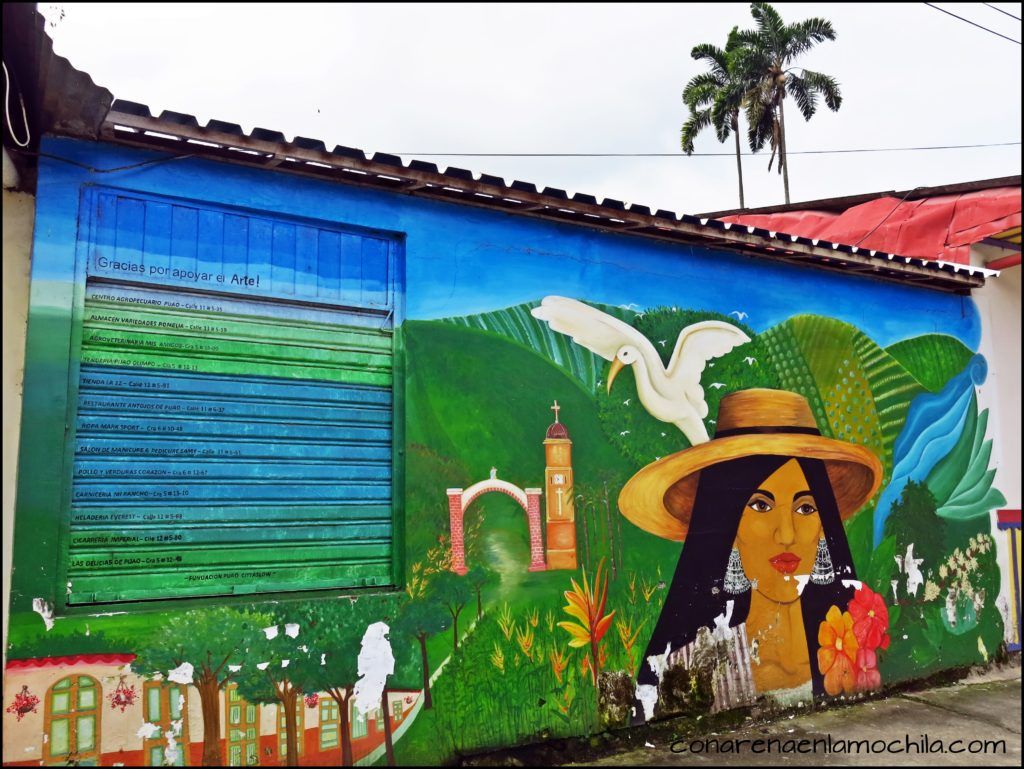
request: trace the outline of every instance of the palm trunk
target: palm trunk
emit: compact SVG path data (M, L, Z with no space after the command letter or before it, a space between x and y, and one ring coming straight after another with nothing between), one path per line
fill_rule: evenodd
M786 152L786 143L784 119L784 96L779 101L780 137L780 149L779 160L783 175L785 202L788 206L790 202L790 195L788 171L788 160Z
M741 149L739 133L738 131L739 127L738 113L733 115L732 122L732 127L735 141L735 145L739 192L739 207L744 210L745 204L741 157Z
M220 689L216 677L204 673L200 678L197 684L203 719L203 743L202 766L223 766L221 747L220 720Z
M482 608L482 586L478 586L476 589L477 605L477 620L481 619L483 615Z
M430 674L425 633L417 636L420 644L422 664L424 700L424 709L432 709L432 700L430 688Z
M390 710L389 705L387 688L385 687L382 692L381 699L381 708L384 725L385 743L385 750L388 766L395 766L395 756L394 752Z

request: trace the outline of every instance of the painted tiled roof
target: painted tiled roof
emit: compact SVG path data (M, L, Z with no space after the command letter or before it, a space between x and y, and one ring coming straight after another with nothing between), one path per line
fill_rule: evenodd
M74 665L79 663L97 665L125 665L135 660L136 655L128 653L124 654L108 653L97 653L95 654L87 654L21 659L9 659L6 664L7 670L18 670L35 669L49 667L62 667Z

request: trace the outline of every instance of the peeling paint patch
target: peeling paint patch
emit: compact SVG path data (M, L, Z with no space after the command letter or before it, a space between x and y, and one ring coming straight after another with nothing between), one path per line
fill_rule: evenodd
M164 765L171 766L176 765L181 752L175 737L181 733L182 721L180 720L171 723L172 728L164 733L167 743L164 753Z
M636 688L636 699L640 702L644 712L644 720L648 721L652 719L654 715L654 709L658 699L658 692L657 687L647 684L638 684Z
M285 626L285 635L291 638L296 638L299 634L300 626L296 623L286 623Z
M51 630L54 624L53 611L53 606L43 598L33 598L32 605L33 610L40 615L45 625L47 631Z
M845 579L841 581L842 585L847 588L853 588L859 590L863 588L863 582L859 580Z
M724 613L717 615L714 619L714 628L712 632L716 639L721 640L730 637L730 627L729 627L734 610L735 600L727 600Z
M228 668L229 672L234 673L238 672L242 669L242 665L228 665Z
M145 722L137 731L136 736L142 739L151 739L160 733L160 727L156 724Z
M288 667L290 663L290 659L285 659L281 661L281 666L282 668L286 668Z
M267 640L272 640L278 636L279 630L277 624L263 629L265 635Z
M169 681L185 685L193 683L194 667L191 663L183 662L180 666L168 671L167 677Z
M797 587L798 595L802 595L803 592L809 582L810 578L810 574L803 574L799 575L794 575L797 582Z
M269 662L261 662L256 665L257 669L263 671L264 671L268 668L269 664Z
M361 677L356 683L354 689L355 706L362 715L380 706L381 698L387 677L394 672L395 659L388 638L389 626L383 622L377 622L368 626L363 638L358 659L358 672Z

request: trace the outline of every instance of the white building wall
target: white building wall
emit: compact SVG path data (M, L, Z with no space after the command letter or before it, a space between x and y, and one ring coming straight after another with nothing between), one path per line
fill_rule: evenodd
M10 581L12 562L14 511L21 412L32 239L34 220L34 196L8 189L7 163L4 162L2 275L3 338L2 479L2 625L3 661L6 665Z
M989 365L988 379L979 391L979 408L990 408L989 437L994 441L990 466L996 468L994 486L1001 491L1006 499L1005 509L1021 510L1021 265L1003 269L998 277L988 279L984 288L973 292L973 298L980 313L982 324L982 338L979 352L984 355ZM997 530L997 511L991 511L991 524L1001 570L1002 584L997 604L1006 622L1005 638L1012 641L1014 612L1009 605L1013 598L1011 556L1006 532ZM972 263L979 264L1014 253L1005 249L980 246L972 251Z

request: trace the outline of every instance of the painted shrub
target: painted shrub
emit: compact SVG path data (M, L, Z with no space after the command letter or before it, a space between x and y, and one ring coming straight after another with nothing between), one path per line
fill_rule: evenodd
M942 668L985 661L1001 650L1000 575L989 515L1003 503L990 462L989 417L975 396L987 376L970 299L746 258L190 159L112 179L41 160L4 720L4 763L245 764L442 763L461 753L556 736L579 735L673 713L700 715L769 698L791 705L865 692ZM161 265L145 236L167 216L169 265L185 276L90 273L81 258L98 229L78 226L89 201L109 190L138 203L103 223L141 221L142 240L114 240L119 265ZM102 531L87 519L115 506L74 492L124 493L190 491L139 506L148 514L181 514L155 550L168 563L91 572L90 559L123 557L133 537L157 525L120 518ZM149 461L139 482L108 472L102 456L131 464L177 431L103 435L112 423L176 427L207 455ZM48 139L47 150L93 168L128 165L150 155L117 147ZM260 277L259 285L197 286L203 273ZM232 591L188 576L233 574ZM344 452L363 451L368 464L346 469ZM241 220L249 217L246 260L239 259ZM350 505L356 487L369 490L357 514ZM114 402L135 403L134 414L112 413Z

